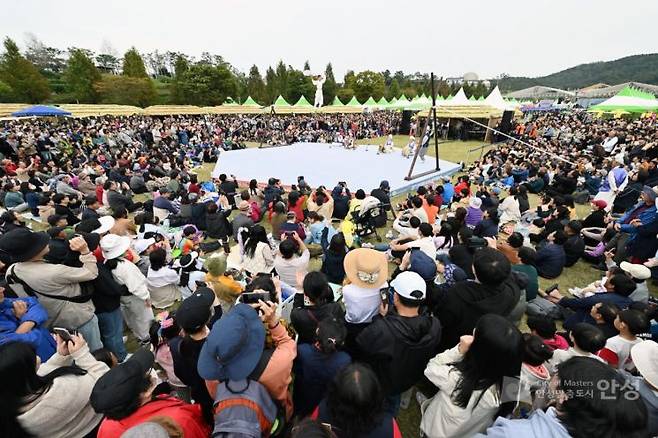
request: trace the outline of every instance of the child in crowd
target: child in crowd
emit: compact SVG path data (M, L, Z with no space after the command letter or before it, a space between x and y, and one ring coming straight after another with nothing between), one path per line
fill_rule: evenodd
M523 345L522 364L520 376L520 380L522 389L529 392L534 406L535 400L535 393L539 390L547 387L550 378L550 374L545 363L553 357L553 350L546 344L542 338L533 334L523 333Z
M179 248L182 255L186 255L193 251L198 251L199 247L199 244L202 240L202 233L199 233L195 226L186 226L183 230L182 237L179 244Z
M566 339L560 335L556 333L557 328L553 319L547 316L539 315L528 317L527 324L530 329L532 334L540 337L545 344L552 350L568 350L569 345Z
M551 374L555 373L560 364L575 356L587 357L601 361L603 360L596 354L606 345L606 339L604 333L597 326L586 323L579 323L574 326L569 335L572 342L573 346L565 350L554 350L552 358L547 362L548 369Z
M614 326L618 330L619 334L607 340L605 347L599 351L598 356L600 357L610 365L620 370L633 371L634 365L630 353L632 346L642 341L636 335L648 331L649 325L646 315L641 311L630 309L620 311L614 322Z
M316 340L314 344L307 343L297 344L297 356L293 369L295 375L294 390L294 404L297 414L304 416L310 414L324 397L327 387L337 372L351 363L350 355L342 350L344 345L347 332L343 322L332 317L328 317L318 322L316 333Z
M178 378L174 372L173 360L169 344L170 341L180 336L181 329L172 315L167 312L161 312L152 323L150 331L151 341L156 363L161 367L164 372L166 377L162 379L170 384L175 391L183 393L186 393L186 385Z

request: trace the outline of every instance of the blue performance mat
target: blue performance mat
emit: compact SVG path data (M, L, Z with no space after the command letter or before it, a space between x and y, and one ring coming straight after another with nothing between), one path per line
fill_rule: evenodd
M239 181L244 182L255 179L263 185L271 176L280 179L285 186L296 184L298 176L303 175L311 187L325 186L330 190L340 181L345 181L352 192L362 188L367 192L379 186L381 180L389 180L392 195L415 189L422 184L437 180L439 176L450 175L460 170L459 164L440 159L440 171L409 181L405 180L412 160L403 157L399 148L388 154L377 154L377 146L360 146L354 150L348 150L339 145L334 145L319 143L296 143L286 146L248 149L222 152L213 172L213 178L223 173L236 175ZM435 168L435 158L428 156L424 163L418 158L413 174L419 174Z

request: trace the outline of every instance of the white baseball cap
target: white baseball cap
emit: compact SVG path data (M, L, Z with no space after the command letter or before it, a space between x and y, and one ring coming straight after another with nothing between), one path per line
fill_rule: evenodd
M115 219L111 216L103 216L97 219L100 223L102 225L98 228L92 231L93 233L100 234L104 234L108 232L113 228L115 223Z
M406 271L399 274L391 283L391 285L397 294L405 298L413 300L421 300L426 298L426 282L418 273L410 271ZM416 292L420 292L422 295L418 296Z
M621 269L629 274L634 278L638 280L646 280L651 278L651 270L647 267L641 264L636 264L625 262L621 262L619 266Z

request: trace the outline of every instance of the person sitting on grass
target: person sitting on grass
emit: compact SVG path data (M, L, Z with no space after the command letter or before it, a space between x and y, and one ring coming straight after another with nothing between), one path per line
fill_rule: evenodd
M576 220L572 220L564 226L564 232L568 238L563 245L566 258L565 267L572 267L583 255L585 248L585 243L583 239L580 235L580 233L582 226L581 222Z
M279 250L274 259L274 268L280 277L281 281L294 287L298 282L298 275L305 276L308 270L310 258L310 253L300 236L295 231L290 236L282 235L281 238L282 242L279 246Z
M618 330L619 334L607 340L605 347L598 352L598 356L611 366L620 370L633 371L635 367L630 354L631 348L636 344L642 341L637 335L648 331L649 327L649 323L646 316L643 312L636 310L629 309L620 311L614 322L614 326Z
M608 365L587 357L573 357L560 365L555 376L551 381L548 393L552 406L545 411L538 409L527 419L510 420L504 416L499 416L493 425L487 429L485 434L475 437L504 438L522 437L526 438L563 437L586 437L603 436L633 438L646 437L647 419L647 409L632 388L624 387L624 379ZM596 389L612 387L618 388L615 392ZM594 388L594 391L588 391L583 388Z
M570 346L565 338L556 333L557 329L554 320L546 316L538 316L529 316L527 320L527 324L532 334L540 337L545 344L553 350L567 350Z
M572 311L572 314L565 319L564 325L565 329L569 330L576 324L580 322L594 323L594 319L590 315L592 307L598 303L608 303L615 304L618 308L623 309L627 308L632 301L629 296L635 289L635 283L626 274L622 273L613 275L605 284L606 292L585 298L567 298L562 295L558 289L551 291L547 298L552 302Z
M601 361L603 360L596 354L606 345L606 339L604 333L596 326L585 323L577 323L569 334L573 346L565 350L555 350L552 357L548 362L549 373L553 374L556 372L559 365L572 357L580 356L592 358Z
M536 267L539 275L544 278L551 279L559 277L562 273L566 263L566 254L563 246L567 240L567 237L563 231L559 230L548 235L547 240L548 243L538 250L536 256Z

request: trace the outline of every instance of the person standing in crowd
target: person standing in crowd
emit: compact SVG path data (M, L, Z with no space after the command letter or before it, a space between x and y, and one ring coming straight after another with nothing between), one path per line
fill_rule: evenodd
M328 316L318 321L313 343L298 343L297 354L293 369L295 377L293 394L295 411L298 416L307 416L315 409L326 394L327 387L338 372L351 363L351 357L343 349L346 335L346 331L342 319L338 319Z
M264 386L272 398L284 409L286 418L291 419L293 412L292 398L288 388L292 380L291 373L297 350L296 345L278 319L276 313L276 304L261 301L256 305L238 304L214 325L199 355L198 371L200 376L210 382L209 386L216 387L216 381L233 381L246 379L255 380ZM266 332L264 328L267 327L274 343L274 349L264 349ZM260 309L260 317L256 308Z
M100 244L106 265L112 273L113 277L118 284L126 287L128 294L121 297L121 310L126 324L137 339L143 345L148 345L150 341L149 329L154 317L146 278L132 260L139 259L130 249L130 241L128 237L109 234L101 239Z
M30 296L37 297L41 305L47 310L48 318L45 327L62 327L81 332L92 351L102 347L101 336L90 293L83 291L81 284L95 279L98 275L96 259L89 249L87 242L81 237L74 237L68 241L71 252L79 254L79 262L83 265L77 268L64 265L47 263L45 258L49 252L49 236L45 233L34 233L27 229L17 229L0 236L0 248L10 254L14 265L7 271L7 279L11 290L19 296Z

